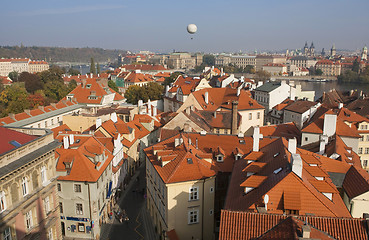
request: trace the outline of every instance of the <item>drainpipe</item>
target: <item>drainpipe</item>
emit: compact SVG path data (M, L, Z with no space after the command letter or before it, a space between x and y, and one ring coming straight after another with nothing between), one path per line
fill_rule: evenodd
M92 226L92 212L91 205L90 190L90 186L88 182L86 180L85 184L87 184L88 188L88 192L89 204L90 220L91 229L92 239L94 239L94 228Z

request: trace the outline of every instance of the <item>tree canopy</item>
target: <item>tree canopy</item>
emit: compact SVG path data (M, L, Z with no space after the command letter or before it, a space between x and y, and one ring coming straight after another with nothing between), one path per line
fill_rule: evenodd
M96 70L94 60L94 58L91 58L90 63L90 73L95 74L96 74Z
M114 81L110 80L108 82L108 86L115 91L119 93L119 89Z
M141 87L137 85L133 85L128 88L125 93L124 96L127 100L127 102L133 104L137 104L138 100L142 100L147 103L148 99L153 100L158 100L162 98L164 87L160 84L153 82L148 83L148 84Z
M183 75L179 72L175 72L171 74L170 77L166 77L163 83L164 86L169 85L175 81L179 75Z

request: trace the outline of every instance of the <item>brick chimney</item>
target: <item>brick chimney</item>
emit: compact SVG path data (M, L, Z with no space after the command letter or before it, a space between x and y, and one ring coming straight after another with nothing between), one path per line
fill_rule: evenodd
M238 101L233 101L232 104L232 117L231 134L233 135L238 134L238 120L237 122L238 118Z

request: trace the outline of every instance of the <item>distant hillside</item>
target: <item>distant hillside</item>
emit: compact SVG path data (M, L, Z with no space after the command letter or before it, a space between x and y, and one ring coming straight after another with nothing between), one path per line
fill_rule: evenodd
M94 57L95 62L106 62L110 59L111 63L112 62L116 61L119 54L124 54L127 52L123 50L108 50L100 48L72 48L50 47L35 47L4 46L0 46L0 58L30 58L34 60L45 60L50 63L61 62L90 62L90 58Z

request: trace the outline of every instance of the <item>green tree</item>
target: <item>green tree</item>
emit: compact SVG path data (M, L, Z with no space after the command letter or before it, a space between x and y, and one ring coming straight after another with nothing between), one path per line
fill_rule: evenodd
M256 71L255 75L255 79L261 81L266 81L270 79L271 75L270 73L264 70L260 70Z
M17 82L18 80L19 75L17 71L13 71L9 73L8 76L13 82Z
M359 63L357 59L358 58L356 58L353 63L352 70L354 72L359 73L360 67Z
M46 97L52 99L50 100L58 101L65 97L69 92L68 86L66 86L63 82L57 81L48 81L44 86L44 92Z
M164 86L169 85L175 81L179 75L183 75L179 72L175 72L171 74L170 77L166 77L163 83Z
M323 72L322 70L318 68L318 69L315 70L315 75L320 76L324 73Z
M68 86L68 90L69 92L73 90L77 87L77 83L75 79L73 79L69 82Z
M100 74L100 65L97 61L97 74Z
M147 93L149 99L152 100L157 100L162 99L164 88L164 86L159 84L155 82L151 82L144 86L143 87Z
M215 57L214 55L206 54L203 56L203 63L204 63L208 66L214 66L215 64Z
M10 113L18 113L22 112L26 109L30 109L30 104L28 100L28 95L25 88L24 88L19 85L13 84L13 85L6 87L0 94L0 103L2 106L4 110L2 111L1 116L5 116L9 114Z
M128 87L126 91L125 92L124 97L125 97L127 102L133 104L137 104L137 103L140 98L140 87L137 85L133 85L129 87Z
M81 74L79 70L72 68L71 67L68 71L68 74L74 76L79 76L77 75Z
M110 80L108 82L108 86L115 91L119 93L119 89L114 81Z
M359 74L350 70L348 70L346 71L337 77L338 82L345 82L349 83L354 82L358 82L359 80Z
M60 67L56 66L51 66L49 69L49 70L44 71L37 74L40 78L43 83L46 83L52 81L57 81L64 82L62 76L64 73L62 69Z
M96 69L94 61L94 58L91 58L90 69L90 73L95 74L96 74Z

